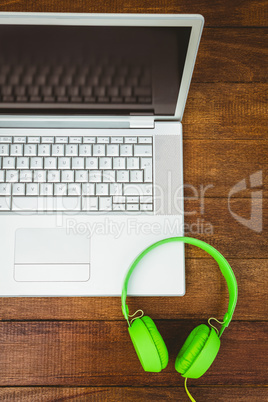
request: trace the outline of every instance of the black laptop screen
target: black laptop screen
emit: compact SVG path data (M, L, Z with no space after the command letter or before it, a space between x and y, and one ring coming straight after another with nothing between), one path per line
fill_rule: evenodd
M0 25L0 113L28 112L53 113L117 114L174 115L192 27L126 27L18 25Z

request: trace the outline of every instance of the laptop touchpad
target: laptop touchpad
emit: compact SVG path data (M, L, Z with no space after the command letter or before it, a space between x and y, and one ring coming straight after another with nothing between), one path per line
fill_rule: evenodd
M39 282L45 281L49 282L60 281L64 282L69 281L88 281L90 276L90 240L87 236L70 233L66 233L66 229L41 229L23 228L17 230L15 236L15 253L14 278L16 281Z

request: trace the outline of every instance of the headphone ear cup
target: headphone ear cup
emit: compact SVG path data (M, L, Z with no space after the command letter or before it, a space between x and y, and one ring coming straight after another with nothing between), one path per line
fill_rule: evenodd
M144 370L151 372L159 372L167 366L168 362L168 352L165 343L152 319L147 316L141 318L135 319L129 328L129 333L135 349Z
M219 350L220 344L220 340L214 329L210 329L207 325L201 324L193 330L187 338L178 355L175 362L175 368L183 377L192 378L199 378L206 372L213 362Z

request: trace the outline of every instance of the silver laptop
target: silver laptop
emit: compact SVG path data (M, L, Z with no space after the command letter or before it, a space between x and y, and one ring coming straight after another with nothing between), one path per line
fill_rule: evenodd
M183 206L182 119L203 25L203 17L199 15L66 14L12 13L0 13L0 292L1 296L67 296L120 295L124 276L131 262L149 244L166 237L183 235L184 217ZM185 289L184 247L174 243L159 248L145 258L133 275L128 292L133 295L184 295Z

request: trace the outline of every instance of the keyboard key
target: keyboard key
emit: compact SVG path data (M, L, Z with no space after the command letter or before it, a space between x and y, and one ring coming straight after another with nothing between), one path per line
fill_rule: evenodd
M75 182L88 182L88 171L86 170L76 170L75 173Z
M17 160L17 169L29 169L29 158L27 157L18 157Z
M84 197L83 195L82 200L82 210L85 211L97 211L98 209L98 197Z
M134 95L137 96L151 96L151 87L135 87L134 90Z
M0 196L0 211L10 211L11 207L11 197L6 197Z
M72 160L72 169L84 169L84 158L80 157L73 157Z
M24 147L24 156L36 156L37 154L37 145L35 144L25 144Z
M40 137L32 136L27 137L28 141L26 142L31 143L40 143Z
M42 196L46 196L53 195L53 184L51 183L41 183L40 186L40 195Z
M91 156L92 148L93 147L89 144L82 144L80 145L79 146L79 156Z
M143 211L152 211L153 209L153 208L152 204L140 204L140 210Z
M64 156L64 144L53 144L52 147L52 156Z
M56 138L55 136L55 143L62 143L67 144L68 142L68 137L57 136Z
M130 157L128 158L127 159L127 169L139 169L139 160L141 160L137 157Z
M123 144L125 145L120 145L120 156L133 156L133 146L130 144L125 144L127 145Z
M3 156L9 156L9 145L7 144L1 144L0 147L0 155Z
M141 205L143 203L153 203L153 197L151 196L140 196L140 201Z
M60 171L58 170L49 170L47 173L47 181L50 182L60 182Z
M152 159L150 158L141 158L141 168L144 169L144 182L152 182Z
M127 211L139 211L139 204L127 204Z
M68 156L78 156L78 145L76 144L67 144L65 147L65 155Z
M100 144L109 144L109 137L97 137L97 143Z
M125 162L125 158L121 157L114 157L113 160L113 169L125 169L126 164Z
M60 157L59 159L58 157L58 169L70 169L71 167L71 158Z
M87 157L86 160L86 169L98 169L98 158L94 157Z
M125 139L124 139L126 144L133 144L137 143L137 137L125 137Z
M99 210L102 211L111 211L112 209L112 197L100 197L99 200Z
M134 170L130 171L130 182L143 182L143 171L139 170Z
M67 194L67 184L63 183L55 183L54 186L54 195L57 196L66 196Z
M152 142L152 137L138 137L138 140L139 144L151 144Z
M2 160L2 169L15 169L15 158L13 157L3 157Z
M112 135L111 139L111 143L122 144L123 142L123 137L113 137Z
M54 141L54 137L48 136L44 136L46 137L42 137L41 140L42 143L52 143L53 145Z
M123 192L123 188L121 183L111 183L110 186L110 195L122 195Z
M124 204L113 204L113 211L125 211L126 207L126 205Z
M33 176L34 182L46 182L46 176L47 172L44 170L35 170Z
M0 170L0 182L4 182L5 180L5 172L2 170Z
M89 182L101 182L102 180L102 172L99 170L91 170L93 171L89 171Z
M143 195L152 195L152 185L148 184L140 184L130 183L132 184L127 183L125 185L124 183L123 194L126 195L134 196Z
M93 183L83 183L82 186L82 195L92 196L95 195L95 184Z
M96 137L83 137L83 143L86 144L92 144L96 143Z
M68 195L79 196L81 195L81 184L75 183L68 183L67 186L67 193Z
M11 184L9 183L0 183L0 193L1 197L3 195L7 196L5 195L11 195Z
M10 156L22 156L23 154L23 145L21 144L12 144L10 147Z
M96 186L96 195L107 195L109 194L108 189L108 184L102 183L97 183Z
M12 143L12 137L10 136L1 136L0 139L0 144L3 143Z
M13 138L13 142L16 143L26 143L26 137L22 136L24 137L18 136L20 137L16 136Z
M113 203L120 203L122 204L126 202L126 197L121 195L115 195L117 196L113 196Z
M134 145L134 155L137 156L152 156L152 146L150 145Z
M119 145L115 144L109 145L107 145L107 156L119 156Z
M93 145L93 156L105 156L105 145L103 144L97 144Z
M43 169L43 158L39 157L34 157L30 159L30 168L33 169Z
M18 182L19 180L19 171L15 170L8 170L6 173L6 182L10 183L11 182Z
M104 170L103 173L102 178L103 176L103 182L108 182L112 183L115 182L115 171L113 170Z
M131 204L135 203L139 203L139 197L136 196L132 197L128 197L130 196L126 197L126 202L129 203L133 203Z
M82 137L69 137L69 143L80 144L82 143Z
M112 158L104 157L100 157L99 160L99 168L102 169L111 169L112 167Z
M116 176L117 182L121 183L119 182L129 182L129 171L127 170L118 170L117 173L117 178Z
M38 156L50 156L51 154L51 145L49 144L39 144L38 147Z
M33 197L35 196L27 197L14 197L12 201L12 210L17 211L81 211L81 197L49 197L51 196L45 197Z
M29 196L38 195L39 193L39 184L35 183L27 183L26 186L26 195L31 195Z
M74 182L74 171L70 170L63 170L61 173L61 181L64 182L68 183L70 182Z
M33 178L33 171L31 170L21 170L19 173L19 181L22 182L32 182Z

